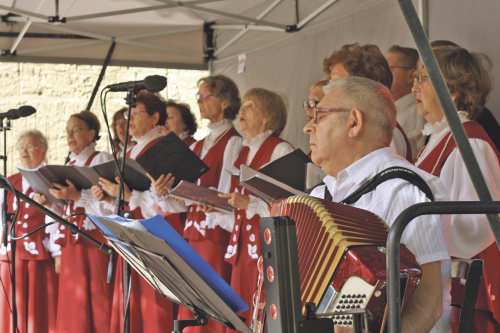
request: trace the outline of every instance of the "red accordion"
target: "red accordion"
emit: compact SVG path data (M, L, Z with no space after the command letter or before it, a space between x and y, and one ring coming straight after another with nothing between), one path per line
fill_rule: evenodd
M341 204L308 196L294 196L277 202L272 206L271 217L287 216L294 220L296 224L302 310L305 315L304 303L309 302L317 303L317 314L326 314L359 308L367 310L371 313L372 319L369 323L369 332L382 332L385 326L386 312L386 261L385 246L389 229L383 220L371 212ZM407 304L421 277L421 269L414 256L403 244L401 250L401 274L403 293L402 308ZM352 315L332 315L333 324L344 326L352 326Z

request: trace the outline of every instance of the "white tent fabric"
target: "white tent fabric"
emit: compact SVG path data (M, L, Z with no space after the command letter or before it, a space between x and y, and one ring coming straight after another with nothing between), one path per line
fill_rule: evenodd
M302 129L306 118L300 102L307 98L309 86L323 77L322 60L344 44L356 42L377 44L384 53L393 44L415 47L396 0L192 0L183 2L167 0L0 0L0 16L10 12L19 16L4 18L8 22L0 24L0 47L4 50L16 50L17 56L0 56L0 61L90 64L102 64L112 41L117 43L109 65L136 66L193 69L208 69L208 64L202 60L207 51L203 31L204 24L213 22L215 59L212 70L230 77L236 81L242 93L253 87L262 87L284 93L289 99L289 121L282 137L308 152L308 140ZM468 49L488 54L494 60L493 76L498 77L500 70L497 64L500 57L500 47L494 41L500 15L500 2L496 0L457 1L453 0L412 0L416 3L428 3L428 26L430 39L444 39L451 40ZM495 88L487 105L500 120L500 99ZM64 24L56 25L47 23L50 17L57 14L55 3L59 4L58 15L68 21ZM246 54L245 73L237 74L238 54ZM40 38L30 34L61 34L63 38ZM287 32L287 25L302 28L295 32ZM15 37L25 32L25 38Z
M322 79L325 74L322 69L323 59L345 44L356 42L363 44L368 43L378 45L384 54L393 44L410 47L415 46L397 2L393 0L365 1L339 1L331 7L334 11L341 2L353 4L352 10L334 18L306 28L282 39L253 49L240 45L235 45L233 54L214 62L215 73L227 75L235 81L242 92L257 86L285 93L289 100L289 120L282 137L297 147L309 152L308 136L301 131L307 119L301 103L307 99L310 85ZM493 77L500 78L500 46L494 41L500 14L500 2L493 0L463 1L442 0L429 2L429 40L445 39L452 41L470 50L487 54L493 61ZM500 87L494 87L487 106L500 121ZM245 73L237 74L238 56L242 52L246 57Z

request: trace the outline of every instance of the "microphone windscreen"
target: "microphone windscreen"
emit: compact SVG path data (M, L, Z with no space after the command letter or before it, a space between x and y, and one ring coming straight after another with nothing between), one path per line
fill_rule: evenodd
M150 75L152 76L147 76L144 80L144 85L148 91L148 92L153 93L159 92L163 90L166 86L167 85L167 81L166 77L157 75Z
M36 109L31 106L21 106L18 110L18 115L21 117L26 117L31 115L35 113L36 111Z

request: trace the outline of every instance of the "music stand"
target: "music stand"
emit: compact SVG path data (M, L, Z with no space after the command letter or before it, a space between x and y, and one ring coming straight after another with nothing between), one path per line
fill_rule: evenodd
M186 326L205 326L210 318L231 329L249 333L253 333L238 315L233 311L228 303L227 294L232 292L236 295L227 283L219 284L213 290L214 281L206 281L207 277L202 278L168 242L149 233L139 230L126 227L104 217L89 216L96 226L103 232L113 248L163 297L188 308L193 312L196 320L174 320L174 333L181 333ZM179 236L186 243L182 246L189 245ZM226 298L225 302L222 298Z

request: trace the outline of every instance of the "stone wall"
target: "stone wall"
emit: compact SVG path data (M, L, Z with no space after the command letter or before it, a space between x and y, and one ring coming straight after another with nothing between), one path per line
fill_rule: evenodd
M20 133L27 129L37 129L46 135L49 143L49 150L47 156L49 164L62 164L65 160L68 153L65 130L67 120L71 114L84 110L87 105L98 77L101 70L100 66L81 65L14 63L0 63L0 112L26 105L31 105L38 111L32 116L12 121L12 130L7 132L7 175L18 172L15 167L19 162L18 153L15 149L17 139ZM199 120L199 112L194 95L197 91L197 80L209 73L205 71L175 70L148 68L116 67L107 67L105 76L101 84L101 88L109 84L135 80L142 80L148 75L156 74L166 76L168 81L167 89L160 93L162 97L174 99L188 103L197 117L200 128L194 137L200 140L205 134L207 122ZM109 151L108 138L99 98L101 90L100 89L91 108L101 121L101 138L98 142L98 150ZM111 122L113 113L126 105L124 101L126 93L109 93L106 104L109 122ZM0 155L3 155L3 133L0 133ZM4 172L1 164L0 174Z

